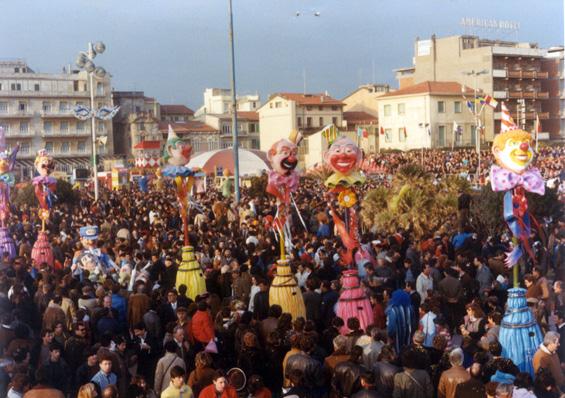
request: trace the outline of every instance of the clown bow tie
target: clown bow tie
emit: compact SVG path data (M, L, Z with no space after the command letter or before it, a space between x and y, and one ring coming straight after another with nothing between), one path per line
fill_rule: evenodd
M492 165L490 176L491 186L494 191L507 191L521 185L527 191L539 194L540 195L544 195L545 191L545 186L544 181L538 169L532 168L521 174L518 174L495 165Z

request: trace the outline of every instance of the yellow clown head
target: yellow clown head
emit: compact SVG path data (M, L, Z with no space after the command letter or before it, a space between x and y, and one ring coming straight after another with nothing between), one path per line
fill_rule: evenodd
M516 129L501 133L495 137L493 144L492 151L498 165L515 173L522 174L529 166L533 159L534 152L531 146L532 139L530 134L522 130Z

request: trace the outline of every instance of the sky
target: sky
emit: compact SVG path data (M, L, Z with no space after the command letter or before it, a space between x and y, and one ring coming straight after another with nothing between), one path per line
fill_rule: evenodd
M516 21L521 25L518 32L473 31L483 37L536 42L541 46L563 45L564 36L562 0L233 0L237 94L259 93L264 101L273 92L303 92L305 79L307 92L326 92L337 98L343 98L361 84L373 82L397 86L392 69L411 66L415 38L427 39L434 33L439 37L467 33L459 24L462 17L488 18ZM0 59L22 58L37 72L59 72L64 65L73 63L79 51L85 50L89 41L103 41L108 49L94 61L112 74L112 85L115 90L142 90L163 104L184 104L196 109L202 104L204 88L230 86L230 60L228 30L228 0L0 0Z

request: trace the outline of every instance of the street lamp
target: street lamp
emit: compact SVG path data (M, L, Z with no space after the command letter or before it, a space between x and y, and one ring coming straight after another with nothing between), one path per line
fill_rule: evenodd
M477 174L476 172L477 179L477 183L480 184L481 162L481 139L480 132L482 127L481 125L480 116L484 108L485 103L478 110L477 103L477 95L478 91L477 86L477 77L481 75L488 74L490 70L485 69L478 71L472 70L469 72L463 72L464 75L469 76L474 76L474 98L473 107L467 107L472 114L475 120L475 130L476 150L478 155ZM465 96L465 84L462 87L462 95L467 102L467 98Z
M232 0L228 0L229 18L229 34L231 57L230 56L231 68L231 83L232 105L232 127L234 170L234 186L235 202L239 204L240 198L239 173L239 150L237 122L237 109L236 88L235 65L234 37L233 32L233 23Z
M79 105L74 109L74 114L78 119L83 120L91 119L92 160L92 164L94 176L94 190L95 200L97 201L99 197L99 187L97 175L97 151L96 147L97 143L95 125L95 119L108 120L112 119L118 111L120 107L107 107L105 106L95 111L94 96L94 80L101 80L105 78L107 74L106 70L102 67L95 65L93 61L96 56L103 53L106 49L105 43L99 42L94 43L88 42L88 51L79 53L75 62L78 67L88 73L90 90L90 108ZM106 143L107 137L100 137L100 142Z

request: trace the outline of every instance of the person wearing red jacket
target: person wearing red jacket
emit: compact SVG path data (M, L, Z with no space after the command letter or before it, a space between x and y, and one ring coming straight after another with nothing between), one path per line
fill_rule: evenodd
M217 372L212 380L212 384L204 388L199 394L198 398L238 398L238 395L236 389L230 386L227 381L226 377L220 372Z
M208 304L204 301L200 301L197 305L197 309L196 313L192 317L191 325L192 335L195 341L195 345L199 345L203 348L215 337L213 320L208 310Z

